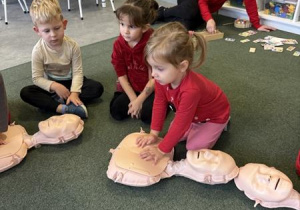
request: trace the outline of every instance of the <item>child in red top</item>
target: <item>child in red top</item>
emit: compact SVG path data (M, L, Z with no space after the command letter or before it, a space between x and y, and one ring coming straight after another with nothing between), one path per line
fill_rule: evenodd
M205 22L206 24L206 28L209 33L214 33L216 29L216 24L211 14L218 11L223 5L227 0L177 0L177 5L172 7L168 8L161 6L158 11L158 16L156 20L166 22L174 21L178 21L182 23L188 30L195 30ZM260 22L256 0L244 0L245 7L248 15L253 26L255 28L260 31L271 31L276 29L272 27L265 25L261 25Z
M213 147L229 120L230 106L226 96L220 88L202 75L191 70L195 50L200 49L200 53L197 64L193 68L199 67L204 61L206 53L206 42L202 36L194 34L190 35L183 25L177 22L173 22L162 26L154 32L145 49L145 54L146 60L152 71L152 75L155 80L155 95L150 134L137 139L137 144L140 148L158 141L159 132L162 130L167 110L167 104L172 104L176 111L175 117L169 128L168 132L156 148L149 145L140 155L144 160L152 160L156 163L162 158L165 153L169 153L179 141L186 139L187 143L186 146L187 150L196 150Z
M144 61L144 48L153 30L150 25L156 17L157 7L157 3L153 0L146 1L142 0L127 0L124 5L117 9L116 16L119 21L120 31L120 35L114 43L112 57L112 63L118 77L117 85L117 89L110 104L110 113L113 118L117 120L122 120L129 117L141 118L143 122L150 124L151 120L153 102L154 98L154 81Z
M226 1L227 0L198 0L198 4L200 9L203 20L205 20L206 24L206 28L208 32L213 33L216 29L216 24L211 14L218 11L223 5ZM258 10L256 2L256 0L244 0L244 2L247 13L254 28L258 29L260 31L265 31L267 32L275 30L275 28L270 26L260 24L259 16L257 10Z

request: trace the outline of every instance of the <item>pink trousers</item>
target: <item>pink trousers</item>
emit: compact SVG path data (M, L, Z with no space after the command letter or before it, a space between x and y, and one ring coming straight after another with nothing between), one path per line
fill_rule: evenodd
M204 123L192 123L190 127L187 131L182 138L182 140L186 140L186 146L187 150L188 150L211 149L215 144L219 138L224 129L228 123L229 119L226 123L222 124L212 123L208 122Z

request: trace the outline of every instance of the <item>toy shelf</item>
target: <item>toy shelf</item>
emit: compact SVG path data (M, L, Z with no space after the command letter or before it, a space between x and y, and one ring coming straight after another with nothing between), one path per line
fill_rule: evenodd
M295 11L294 15L293 20L282 18L271 15L264 14L264 13L265 12L261 11L258 12L260 17L261 24L272 26L280 30L281 30L300 35L300 16L299 18L300 12L300 0L297 0L296 5ZM221 9L219 10L219 14L230 17L234 18L249 19L249 18L244 8L234 7L235 6L230 6L229 3L225 3Z

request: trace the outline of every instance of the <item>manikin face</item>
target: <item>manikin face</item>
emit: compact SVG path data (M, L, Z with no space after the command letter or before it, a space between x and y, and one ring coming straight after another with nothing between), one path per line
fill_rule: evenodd
M235 162L231 156L223 152L215 150L203 149L199 150L192 151L190 149L187 153L187 160L191 166L195 168L200 173L211 175L227 175L232 172L235 167L236 167L236 163Z
M57 138L66 136L73 132L77 129L79 125L81 120L78 116L71 114L65 114L63 115L50 117L50 118L46 120L39 123L39 128L41 133L50 138Z
M46 42L47 46L51 48L52 49L56 50L60 48L63 42L64 34L64 30L66 29L67 21L68 20L61 20L60 18L56 18L49 22L45 23L37 23L36 27L35 25L34 27L34 31Z
M146 30L141 27L138 27L131 24L129 19L128 15L121 15L119 22L120 32L120 33L125 40L128 44L129 46L134 47L141 39L143 35L143 34Z
M171 84L172 88L174 88L174 89L179 86L186 73L187 66L185 65L181 65L178 67L173 66L172 64L160 59L152 58L154 57L150 56L147 59L148 64L151 66L152 73L152 77L159 83L163 85Z
M263 164L257 164L251 163L240 168L239 176L235 178L235 182L237 186L240 190L245 191L245 193L250 199L268 202L272 202L281 201L287 198L290 194L293 188L291 180L284 174L273 167L269 167Z

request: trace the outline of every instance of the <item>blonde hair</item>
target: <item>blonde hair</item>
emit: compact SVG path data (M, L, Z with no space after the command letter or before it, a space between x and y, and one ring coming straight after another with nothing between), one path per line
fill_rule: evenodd
M128 15L131 24L138 27L143 27L149 24L153 23L156 18L157 14L158 5L156 1L152 0L126 0L124 4L116 10L116 17L117 17L119 21L124 15Z
M154 60L157 59L161 59L171 64L176 67L178 67L182 61L187 60L189 63L189 69L192 64L193 68L197 68L201 66L205 60L206 54L206 41L202 35L194 33L190 33L181 23L177 22L173 22L163 25L154 31L149 40L145 48L144 56L146 62L148 65L147 58L151 56ZM199 51L200 55L196 54L198 58L196 63L193 63L195 51Z
M59 19L63 20L63 16L62 13L58 0L33 0L30 9L30 15L35 26L38 23L47 23L52 21L53 20Z

